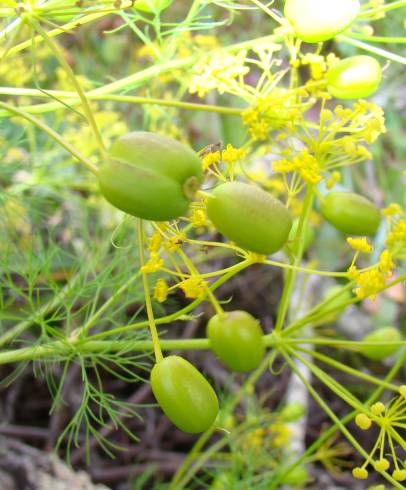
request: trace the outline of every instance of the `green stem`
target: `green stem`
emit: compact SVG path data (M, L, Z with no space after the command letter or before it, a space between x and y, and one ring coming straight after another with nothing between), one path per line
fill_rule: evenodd
M103 156L107 153L107 151L104 144L96 121L91 108L85 94L72 69L64 57L59 48L49 37L46 32L38 22L32 21L31 23L34 28L43 38L46 44L53 53L67 74L70 80L73 84L77 92L81 102L88 122L92 130L100 150Z
M281 301L280 301L278 313L275 326L275 331L279 332L282 328L288 308L295 281L298 273L297 268L298 268L302 258L304 246L304 240L302 239L304 230L304 226L308 219L312 207L314 196L313 186L308 186L305 197L304 196L303 206L299 220L298 228L294 238L294 242L293 253L294 257L291 264L296 270L289 270L286 275Z
M339 41L347 43L362 49L373 53L377 55L385 58L402 64L406 64L406 58L390 52L381 48L376 47L368 44L361 41L348 36L342 35L338 35L335 39Z
M99 13L93 13L85 16L49 31L48 36L52 38L57 36L61 34L66 34L70 30L75 29L87 23L92 22L108 15L112 12L110 11L106 11ZM24 41L17 45L13 47L6 53L6 57L11 56L19 52L32 46L32 43L39 43L44 41L41 35L37 35L31 39ZM13 9L13 14L15 14L15 9ZM1 51L0 55L2 55Z
M86 337L90 329L97 321L106 310L119 299L122 294L138 279L142 272L138 271L137 273L132 276L118 289L112 294L108 300L104 302L102 306L86 321L85 325L75 331L76 335L82 337Z
M194 64L198 61L201 54L195 54L195 55L158 64L141 71L95 89L88 92L87 97L109 94L125 89L133 88L146 83L150 80L159 77L161 74L178 69L185 68ZM276 42L284 37L281 35L276 36L270 35L234 44L224 48L224 50L232 52L247 48L247 49L261 43L272 42ZM41 105L42 112L55 111L64 106L57 102L51 102ZM76 98L66 101L72 106L79 104L81 100ZM216 50L211 51L215 52Z
M46 133L84 165L94 174L97 175L98 171L97 167L85 156L78 150L72 145L64 140L58 133L41 121L33 116L32 116L9 104L0 101L0 108L2 108L9 112L21 117L30 122L40 129Z
M223 114L240 116L244 109L242 108L237 108L197 103L181 102L181 101L144 97L124 95L104 94L93 94L89 92L85 94L86 98L90 100L119 102L137 104L142 104L157 105L167 107L172 107L189 110L211 112ZM37 89L21 89L10 87L0 87L0 93L6 95L26 96L46 98L48 94L63 99L71 99L75 97L75 92L52 90L47 90L45 93ZM24 110L33 114L47 112L42 110L46 104L38 105L25 106Z
M156 319L155 322L158 325L170 323L182 317L194 309L206 299L204 298L198 298L185 307L172 314ZM90 339L94 340L103 338L114 335L118 335L135 329L147 327L149 325L147 321L142 321L137 323L115 328L92 336ZM212 292L239 272L251 265L252 261L244 260L229 269L227 273L216 281L209 287Z
M286 468L283 469L273 480L268 490L275 490L286 476L297 466L309 458L309 456L319 449L338 429L338 424L335 424L328 429L323 431L316 441L310 445L302 455ZM384 378L383 383L388 384L402 367L406 356L406 352L401 356L399 358ZM370 406L379 398L384 388L382 385L373 392L373 394L364 402L365 406ZM338 421L343 425L344 425L351 421L357 414L357 411L353 411Z
M281 350L282 354L286 361L305 386L306 388L320 406L332 420L341 432L359 453L366 459L368 459L368 454L337 416L330 408L313 387L305 378L296 365L287 353ZM393 485L397 488L401 489L405 488L400 483L393 479L391 475L386 472L381 472L382 475Z
M383 36L365 35L365 34L350 32L352 33L349 33L351 38L360 39L366 41L378 43L390 43L401 44L406 43L406 37L387 37Z
M404 0L398 0L396 1L382 5L378 7L366 10L362 12L358 15L358 19L359 18L374 16L377 14L381 13L400 8L406 6L406 1Z
M150 294L147 274L142 269L145 264L144 247L144 240L143 221L140 219L138 222L137 231L138 229L138 241L140 261L143 283L147 313L150 331L152 339L154 350L155 358L157 363L163 360L163 356L158 333L155 321L153 312L151 299Z

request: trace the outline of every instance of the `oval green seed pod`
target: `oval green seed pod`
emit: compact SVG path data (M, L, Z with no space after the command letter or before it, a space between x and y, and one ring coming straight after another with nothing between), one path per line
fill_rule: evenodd
M174 425L185 432L192 433L204 432L211 427L217 416L219 408L217 396L212 387L205 378L190 362L179 356L172 355L155 364L151 372L151 387L154 395L160 407Z
M359 0L286 0L284 10L285 16L292 25L296 35L305 42L311 43L315 43L328 40L346 29L354 21L358 14L360 9L360 4Z
M169 7L173 0L136 0L133 6L137 10L142 11L148 13L159 13Z
M399 350L400 346L398 345L384 345L385 341L402 341L402 336L398 329L394 327L382 327L367 335L362 339L360 352L366 357L372 360L381 360L391 356ZM362 342L379 342L379 345L362 345Z
M379 226L381 219L381 214L378 208L368 199L360 195L351 192L339 191L331 192L325 196L320 205L320 210L323 217L336 228L344 233L353 235L368 236L375 234Z
M217 186L208 198L207 207L208 216L217 230L239 246L256 253L263 254L273 253L282 248L287 240L292 224L291 215L282 202L260 188L255 186L239 182L230 182Z
M222 315L216 314L209 321L207 325L207 335L209 339L212 350L223 363L232 370L239 372L247 372L259 366L265 354L265 348L262 336L263 332L258 321L246 311L238 311L226 312Z
M114 142L110 151L110 159L100 167L98 177L101 191L105 198L117 208L139 218L156 221L164 221L177 218L187 212L190 203L203 180L203 172L200 160L195 152L188 147L169 137L149 132L133 132L124 135Z
M340 61L331 68L327 74L327 88L330 94L335 97L341 99L352 99L365 98L371 95L377 90L382 78L382 72L381 67L377 60L371 56L361 55L347 58Z
M310 475L305 465L298 465L290 471L282 481L282 483L289 485L293 487L304 487L310 479Z

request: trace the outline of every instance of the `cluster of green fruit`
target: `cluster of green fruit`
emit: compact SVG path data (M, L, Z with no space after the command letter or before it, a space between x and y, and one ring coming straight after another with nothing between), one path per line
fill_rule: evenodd
M203 180L202 166L199 158L191 149L168 137L148 132L133 132L123 136L113 144L110 154L110 160L101 166L99 174L100 187L103 194L114 206L134 216L144 219L159 221L174 219L186 214L190 203ZM240 182L229 182L217 186L208 197L207 204L208 215L216 229L245 249L262 254L271 254L281 249L286 243L292 228L292 217L282 202L257 186ZM218 401L214 390L198 370L188 361L178 356L168 356L154 366L151 373L151 386L159 405L176 426L187 432L202 432L212 425L218 413ZM234 311L216 315L208 322L207 333L212 350L227 367L238 372L248 372L260 364L265 354L262 330L257 320L244 311ZM354 235L370 235L375 233L380 222L380 213L373 203L362 196L348 192L330 192L321 203L322 216L339 230ZM372 346L362 352L368 356L369 351L377 348Z
M190 204L203 181L203 172L200 159L191 149L168 137L148 132L133 132L120 137L112 146L109 160L102 165L98 175L101 192L110 203L129 214L142 219L157 221L176 219L186 214ZM234 181L218 185L207 197L207 214L215 228L226 237L245 249L260 254L268 255L281 249L292 236L292 226L298 228L284 204L264 190L254 185ZM151 386L159 405L174 424L186 432L196 433L206 430L213 424L218 412L218 401L214 390L200 372L189 362L182 357L171 355L155 364L151 373ZM247 372L258 367L265 355L262 330L258 321L245 311L234 311L216 315L208 322L207 333L212 350L227 367L238 372ZM349 26L358 14L359 0L286 0L285 15L299 38L307 42L320 42L331 38ZM340 231L353 235L374 235L382 217L375 205L364 197L350 192L330 192L322 201L320 206L323 217ZM327 74L327 88L333 96L345 99L367 97L377 89L381 79L380 64L369 56L355 56L338 62ZM170 4L171 0L137 0L134 5L138 10L157 14ZM362 352L368 357L377 358L383 353L374 346L366 346Z

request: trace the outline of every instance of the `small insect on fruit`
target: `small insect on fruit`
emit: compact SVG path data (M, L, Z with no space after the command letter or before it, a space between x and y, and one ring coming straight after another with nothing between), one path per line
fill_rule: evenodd
M379 226L381 219L381 214L378 208L368 199L360 195L350 192L337 191L331 192L324 197L320 205L320 210L323 217L336 228L344 233L352 235L370 236L375 234Z
M148 13L159 13L169 7L173 0L136 0L134 4L134 9Z
M286 0L284 11L285 16L291 24L295 32L296 36L306 42L315 43L328 40L344 30L354 21L358 14L360 9L360 4L359 0Z
M100 168L98 176L101 192L108 201L119 209L131 215L144 219L156 221L164 221L177 218L186 214L190 203L203 180L203 172L201 162L196 153L188 147L169 137L149 132L133 132L124 135L114 142L110 151L110 158Z
M256 319L247 312L236 310L238 311L226 312L223 314L217 314L210 319L207 326L207 335L209 339L212 350L225 365L231 369L238 372L247 372L259 366L265 354L265 348L262 336L263 332L259 323Z
M289 212L282 202L275 198L267 192L256 186L238 182L230 182L217 186L207 200L207 210L208 216L217 230L241 247L259 254L271 254L281 249L286 242L292 225L292 219Z
M373 94L377 89L381 81L382 75L381 67L377 60L371 56L361 55L347 58L340 61L331 68L327 74L327 88L330 94L335 97L341 99L352 99L365 98Z
M398 329L394 327L382 327L367 335L362 339L360 352L366 357L375 361L384 359L394 354L399 350L400 346L399 344L385 345L385 341L395 342L399 342L402 340L402 336ZM367 342L377 342L377 345L368 345Z
M176 427L188 433L198 433L203 432L210 428L216 419L219 408L217 397L212 387L204 377L190 362L179 356L171 355L156 363L151 372L151 387L156 400L163 411Z

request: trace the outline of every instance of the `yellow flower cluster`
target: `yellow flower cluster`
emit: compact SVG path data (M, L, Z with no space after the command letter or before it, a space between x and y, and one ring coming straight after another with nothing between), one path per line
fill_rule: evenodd
M392 203L387 207L382 210L382 212L386 217L393 216L399 215L400 216L404 214L404 213L400 205L396 203Z
M191 222L193 226L197 228L202 227L207 225L207 219L206 212L202 209L193 209L191 217Z
M243 445L249 448L256 448L263 447L268 442L271 447L275 448L279 448L287 445L292 436L292 432L288 425L281 421L277 420L270 424L268 428L260 427L248 433L244 438Z
M380 135L386 132L384 113L382 108L370 102L363 100L354 103L354 109L360 115L355 118L355 122L360 124L363 128L357 135L368 143L374 142L378 137Z
M167 283L164 279L158 279L158 280L155 285L154 290L154 299L156 299L159 303L163 303L167 298L168 297L169 287Z
M245 157L247 153L247 151L241 148L234 148L231 144L227 144L227 148L223 150L221 156L222 161L232 164L241 159Z
M310 75L313 80L319 80L323 78L327 70L339 61L339 58L333 53L329 53L326 57L319 54L307 53L301 57L300 62L301 65L309 65L310 69ZM297 66L297 64L294 65Z
M197 276L198 277L191 277L181 282L179 286L185 294L186 298L195 299L204 297L207 287L207 285L203 279Z
M172 236L165 240L164 245L165 249L169 251L170 252L174 252L181 248L182 244L186 239L186 235L182 233L180 233L175 236Z
M370 253L373 251L373 247L368 241L366 237L357 238L347 237L347 242L350 246L352 248L357 251L364 253Z
M362 272L358 271L355 265L352 265L348 270L348 276L356 282L357 286L354 290L354 292L359 299L370 297L375 300L377 294L385 288L387 278L391 277L395 264L389 251L390 250L385 250L381 253L379 263L373 269Z
M406 246L406 220L402 219L395 223L391 230L388 234L386 240L386 244L388 247L392 247L396 246L403 250Z
M219 162L221 158L221 154L219 150L214 152L209 152L204 155L202 159L203 169L206 170L208 169Z
M255 140L263 140L267 138L269 132L289 123L292 119L296 119L298 114L298 109L293 107L290 98L298 95L297 93L290 95L287 91L274 89L269 95L258 100L255 106L245 110L242 114L243 123L247 126L250 136Z
M148 240L148 250L151 252L156 252L161 248L162 242L162 237L160 233L159 232L155 232Z
M298 155L291 160L286 159L277 161L273 163L273 170L282 173L286 173L295 171L298 172L305 182L312 184L316 184L322 180L322 178L318 162L315 157L311 155L308 149L304 148Z
M199 97L203 97L212 90L216 90L220 93L231 92L235 89L238 81L242 81L242 77L248 73L250 69L246 64L247 50L242 50L235 55L225 52L217 52L209 57L205 57L193 67L193 74L188 91L192 94L196 93Z
M355 424L363 430L369 430L374 423L380 429L378 437L371 452L362 466L354 468L352 472L353 476L357 479L366 479L368 475L367 467L370 463L377 472L382 472L387 471L390 467L392 463L384 456L389 453L392 457L394 468L392 476L395 480L401 482L406 480L406 469L400 467L398 460L398 456L395 452L395 442L405 451L406 447L404 439L399 432L399 428L405 427L406 417L406 384L399 388L399 396L386 406L381 402L377 402L372 405L367 413L359 413L356 417ZM377 459L373 457L378 453L379 455ZM386 445L389 447L385 450Z
M156 272L161 269L164 264L163 260L156 252L152 252L148 261L145 265L141 267L141 271L145 273L149 273Z
M238 161L246 156L247 152L244 148L234 148L232 144L227 144L227 147L221 151L219 150L214 151L210 151L206 153L202 156L202 164L204 169L206 170L212 167L214 167L218 164L223 162L231 165Z

